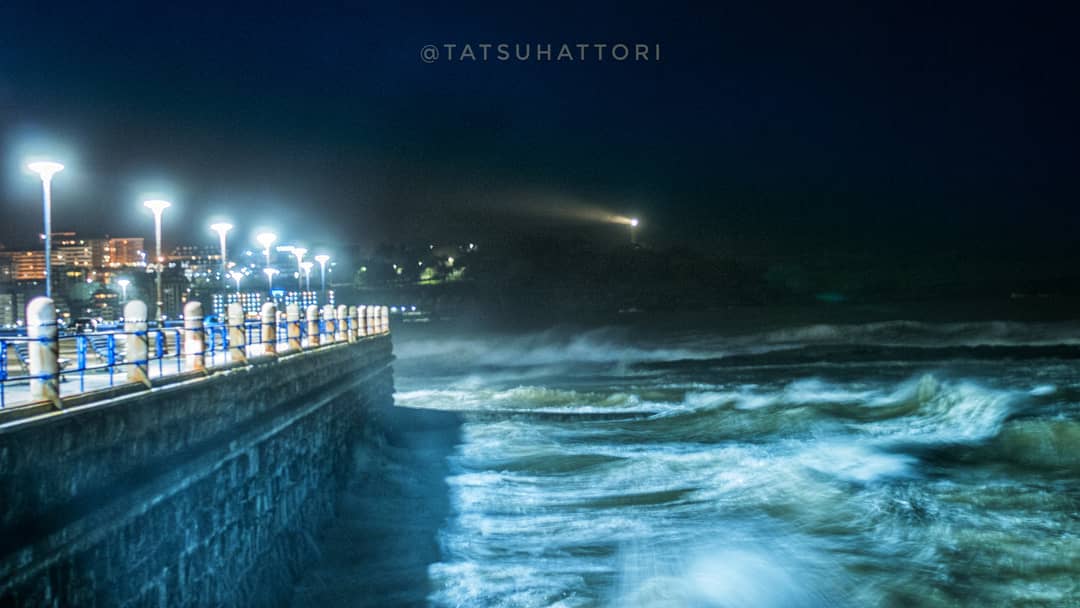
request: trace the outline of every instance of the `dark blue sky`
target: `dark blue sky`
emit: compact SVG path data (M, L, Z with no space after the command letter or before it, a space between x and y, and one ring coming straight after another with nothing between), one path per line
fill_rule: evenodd
M18 173L18 155L41 138L59 141L76 161L56 186L56 226L88 233L150 234L150 220L137 211L138 193L167 182L177 203L171 224L212 242L201 226L210 212L221 210L248 228L271 223L301 239L368 244L394 239L479 240L528 230L573 232L582 227L554 210L584 206L642 214L651 241L712 246L737 253L979 249L995 255L1075 256L1077 134L1076 22L1070 14L1026 3L941 6L930 2L879 3L699 6L655 2L567 8L480 3L470 6L262 4L197 7L184 2L101 6L17 3L0 8L0 117L5 146L2 241L13 243L41 228L32 182ZM421 62L423 44L608 42L660 43L661 62ZM310 230L298 227L304 212L318 216Z

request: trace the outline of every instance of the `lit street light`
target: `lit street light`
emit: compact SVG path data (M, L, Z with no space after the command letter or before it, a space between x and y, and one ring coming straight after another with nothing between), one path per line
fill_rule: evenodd
M267 276L268 282L268 294L272 300L273 279L274 275L279 273L278 269L269 267L265 267L263 270Z
M210 225L210 229L218 233L219 237L221 254L221 275L224 280L227 270L227 241L226 234L233 228L232 224L225 222L219 222Z
M239 295L240 289L240 282L245 277L244 273L237 271L232 271L229 276L235 281L236 285L236 290Z
M271 246L277 239L277 235L270 232L264 232L258 234L256 237L256 241L263 246L266 260L266 266L270 265Z
M639 221L637 217L631 218L629 222L630 236L631 244L636 243L636 229L639 225Z
M305 248L301 247L293 247L291 251L297 260L298 270L298 292L300 289L300 278L303 273L303 256L309 251Z
M305 282L305 291L310 291L310 273L314 265L312 262L308 261L309 262L303 262L301 265L304 274Z
M122 291L122 302L126 302L127 298L127 288L130 283L130 279L118 279L117 283L120 287Z
M326 254L315 255L315 260L320 264L321 274L321 289L325 300L326 297L326 284L325 280L326 268L326 263L330 260L330 256Z
M152 211L155 219L156 267L156 317L159 321L163 321L163 304L161 274L163 269L162 244L162 215L165 209L171 206L170 202L158 199L144 201L144 206Z
M52 291L51 285L51 181L53 176L65 168L62 164L50 161L37 161L28 163L27 168L38 175L42 183L45 247L45 276L46 296L51 298Z

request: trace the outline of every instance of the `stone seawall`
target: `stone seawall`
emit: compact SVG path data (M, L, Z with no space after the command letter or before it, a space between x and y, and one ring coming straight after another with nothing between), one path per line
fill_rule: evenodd
M286 602L292 582L316 552L311 538L332 515L337 494L345 480L355 429L369 410L392 404L391 342L387 335L272 359L268 359L159 388L0 425L0 605L51 606L264 606Z

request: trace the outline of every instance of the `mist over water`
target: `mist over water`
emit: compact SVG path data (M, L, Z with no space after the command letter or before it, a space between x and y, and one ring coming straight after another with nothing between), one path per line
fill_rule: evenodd
M462 440L449 461L450 515L439 533L440 560L427 568L435 606L825 606L1080 605L1080 326L1073 324L977 323L932 324L901 321L858 325L815 325L742 334L707 330L651 333L626 329L555 331L509 336L404 337L396 344L397 405L465 412Z

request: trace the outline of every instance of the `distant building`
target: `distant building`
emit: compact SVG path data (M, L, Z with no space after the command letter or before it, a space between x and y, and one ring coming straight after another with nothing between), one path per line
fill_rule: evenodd
M116 237L107 239L107 245L104 249L101 263L101 267L119 267L145 265L146 261L146 255L144 245L144 239L140 237Z

